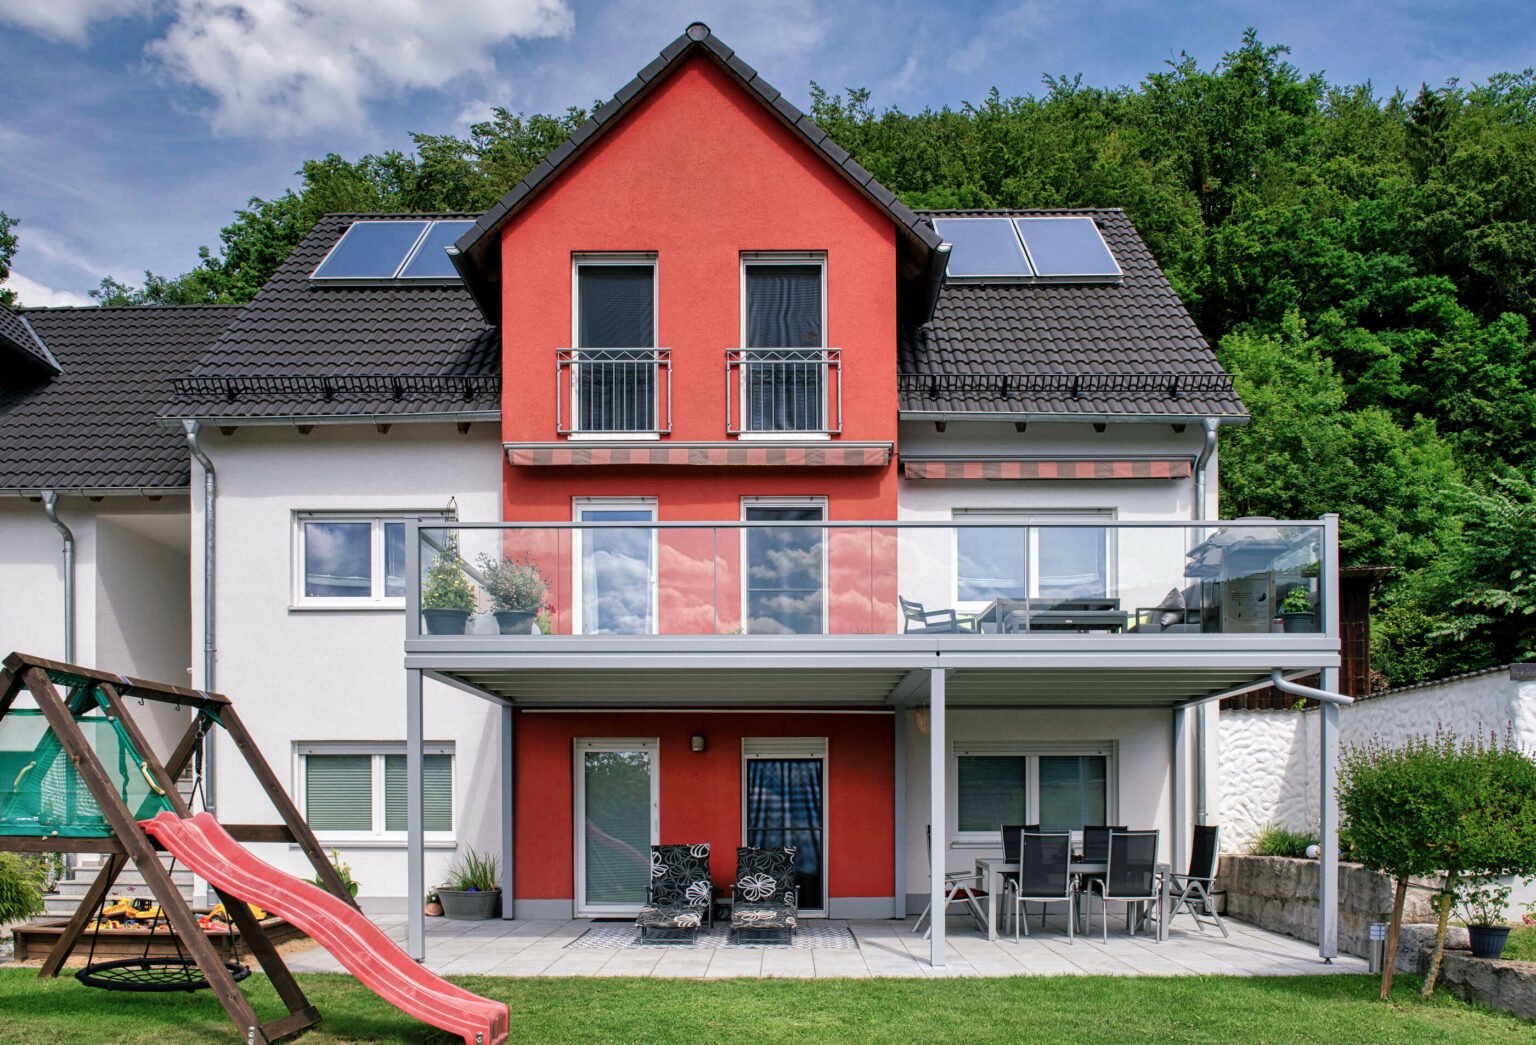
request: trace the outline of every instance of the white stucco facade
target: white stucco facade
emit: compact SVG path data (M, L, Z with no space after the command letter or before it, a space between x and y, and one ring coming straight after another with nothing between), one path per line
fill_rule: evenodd
M214 465L217 481L216 689L230 696L258 745L292 795L300 797L300 745L350 745L362 751L404 743L403 608L312 609L297 605L295 578L296 513L324 512L373 514L450 512L462 522L500 519L501 451L496 425L476 425L463 435L451 424L399 424L383 435L369 425L318 426L306 436L291 428L244 427L229 435L205 428L202 443ZM457 844L493 851L499 840L499 714L490 704L428 681L424 732L429 743L451 744L454 756L454 825ZM321 832L321 843L338 848L366 896L400 897L406 894L405 838L339 844ZM227 738L219 738L216 814L228 823L273 823L274 813ZM203 544L202 471L194 462L192 521L193 650L202 685L201 554ZM262 859L308 878L307 862L294 846L253 845ZM456 844L441 843L427 851L428 882L439 882Z

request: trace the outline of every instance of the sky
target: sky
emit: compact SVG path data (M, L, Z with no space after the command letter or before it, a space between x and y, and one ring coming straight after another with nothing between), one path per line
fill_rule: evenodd
M19 220L20 245L8 283L26 305L89 304L86 292L107 275L137 283L146 269L170 276L188 270L247 198L280 196L305 158L410 148L409 131L460 133L498 104L523 112L555 111L608 98L693 20L703 21L796 104L808 109L811 80L828 88L869 87L874 105L916 110L979 99L994 85L1007 95L1036 92L1045 74L1080 74L1087 85L1133 85L1184 51L1210 67L1253 25L1265 43L1289 45L1293 64L1339 83L1371 82L1379 94L1458 78L1465 84L1536 62L1536 24L1528 0L1288 3L1174 0L1028 0L1017 2L882 0L758 0L752 3L654 0L0 0L0 209Z

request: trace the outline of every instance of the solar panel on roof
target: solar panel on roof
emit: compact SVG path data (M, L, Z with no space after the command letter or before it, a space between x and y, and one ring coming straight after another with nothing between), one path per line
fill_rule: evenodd
M1085 280L1106 280L1119 279L1122 273L1093 219L1085 216L1062 216L1058 217L1026 217L1013 220L1023 241L1036 276L1042 279Z
M457 273L444 249L455 242L464 232L474 225L474 221L462 220L445 220L434 222L400 273L400 279L448 279L457 278Z
M395 276L402 263L428 226L427 221L358 221L353 223L314 272L311 279L389 279Z
M940 236L953 246L946 271L950 277L961 278L985 277L1017 280L1030 278L1033 274L1010 220L1006 218L952 218L934 220L934 226Z

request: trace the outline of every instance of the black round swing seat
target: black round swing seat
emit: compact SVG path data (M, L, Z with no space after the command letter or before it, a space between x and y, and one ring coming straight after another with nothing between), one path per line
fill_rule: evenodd
M190 992L210 987L195 959L175 956L143 956L132 958L92 963L80 969L75 978L82 984L107 990L150 993L169 992ZM229 960L225 964L235 982L248 978L251 971L249 966Z

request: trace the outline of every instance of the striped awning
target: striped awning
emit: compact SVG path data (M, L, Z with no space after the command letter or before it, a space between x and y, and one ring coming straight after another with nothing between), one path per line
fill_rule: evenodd
M758 444L750 442L712 443L678 443L669 441L645 445L614 445L570 443L506 444L506 458L512 466L624 466L647 465L704 466L855 467L880 467L890 463L894 447L889 443L839 443L835 442Z
M1014 458L948 459L902 458L903 476L908 479L969 480L1145 479L1183 479L1192 476L1193 462L1188 458L1160 459L1137 458L1121 459L1049 459Z

